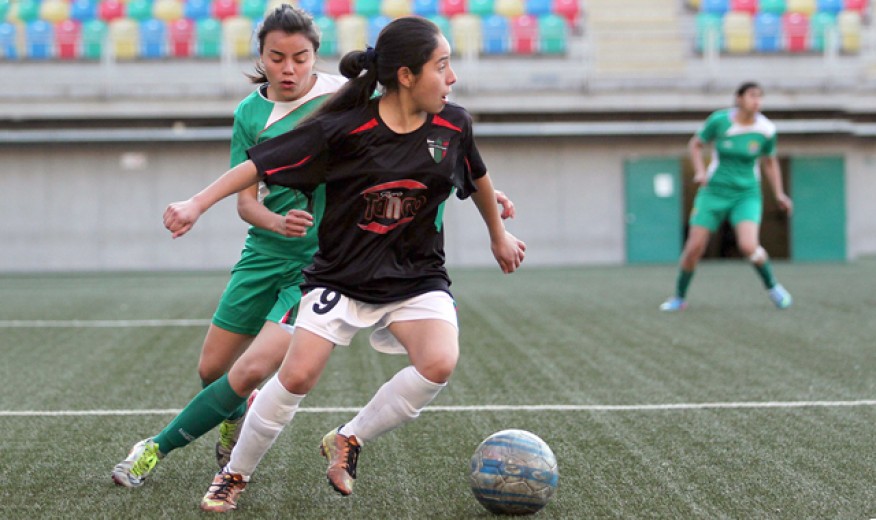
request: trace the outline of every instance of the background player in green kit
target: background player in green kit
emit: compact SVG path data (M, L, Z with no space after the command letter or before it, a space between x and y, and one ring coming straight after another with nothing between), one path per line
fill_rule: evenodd
M724 220L728 220L734 229L739 250L750 261L761 278L772 302L781 310L792 305L791 294L775 279L768 254L758 241L762 210L760 175L760 164L771 186L779 207L790 214L793 203L784 191L780 169L776 155L776 129L774 124L760 112L763 92L758 84L746 81L736 90L736 107L717 111L711 114L700 131L690 139L689 150L695 172L694 180L700 187L695 198L689 222L689 232L681 257L675 295L660 305L662 311L681 311L687 307L686 294L698 263L704 253L711 235ZM706 170L701 148L707 143L713 144L712 160Z
M158 434L136 443L125 460L116 465L111 475L116 484L128 487L140 487L161 458L175 449L183 447L220 424L220 439L216 446L217 464L224 466L237 439L250 393L279 368L289 346L291 327L281 323L284 316L301 298L302 269L310 264L317 247L316 227L324 204L324 187L309 193L278 186L262 187L263 201L258 198L259 186L238 193L238 210L242 218L252 224L240 260L235 266L205 339L199 365L199 374L206 387ZM319 34L310 15L289 5L281 5L266 17L258 33L260 58L253 81L260 84L259 88L242 101L236 109L231 148L231 166L247 160L246 152L249 147L289 131L339 89L347 80L341 76L313 73L319 42ZM502 218L514 218L514 204L502 193L497 191L497 202L503 206Z

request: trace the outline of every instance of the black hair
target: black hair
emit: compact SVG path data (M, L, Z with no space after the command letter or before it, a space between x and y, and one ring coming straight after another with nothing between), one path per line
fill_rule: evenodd
M318 51L320 44L320 33L318 28L315 24L312 16L303 10L288 4L281 4L268 14L260 25L257 35L259 46L259 54L263 54L265 41L268 33L279 30L289 34L301 33L313 44L314 52ZM255 67L255 74L247 74L251 82L256 84L267 83L268 81L263 65L260 60Z
M735 93L736 98L744 96L747 91L753 89L758 89L763 91L762 87L757 83L752 81L743 82L736 90Z
M344 111L355 107L367 105L379 83L388 92L399 90L398 70L405 66L415 75L421 72L424 64L428 62L438 45L441 32L437 25L429 20L416 16L407 16L393 20L382 29L373 48L351 51L344 55L339 64L339 70L342 75L350 80L318 110L317 114L321 114Z

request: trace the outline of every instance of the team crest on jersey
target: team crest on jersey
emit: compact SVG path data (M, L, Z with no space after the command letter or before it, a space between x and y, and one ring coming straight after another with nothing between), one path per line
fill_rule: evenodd
M449 140L438 138L427 138L427 144L430 154L435 162L435 163L439 163L446 157L449 144Z
M366 204L364 214L358 225L363 230L379 234L385 234L413 220L419 210L426 204L427 198L422 191L428 189L426 185L414 180L407 179L380 184L364 190L361 194L365 199Z
M748 150L750 154L755 154L759 152L760 148L760 143L757 141L749 141L748 146Z

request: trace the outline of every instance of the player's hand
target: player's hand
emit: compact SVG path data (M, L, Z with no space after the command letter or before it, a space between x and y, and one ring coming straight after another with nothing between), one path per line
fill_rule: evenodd
M700 186L704 186L708 180L708 176L706 171L700 171L695 173L693 180L694 183Z
M786 212L788 216L791 216L793 209L793 203L791 199L786 194L782 193L777 196L776 199L779 208Z
M525 243L506 231L503 237L499 240L491 244L492 251L503 272L507 274L511 273L518 269L522 262L525 256L526 247Z
M313 218L311 214L305 211L296 209L292 209L283 217L278 232L282 235L288 237L304 237L308 229L313 226Z
M201 208L191 199L184 201L176 202L169 204L163 215L163 221L165 226L172 234L172 238L177 238L188 232L193 226L202 213Z
M505 193L499 190L494 190L496 195L497 204L502 205L502 209L501 218L503 219L514 218L516 214L516 210L513 202L509 199Z

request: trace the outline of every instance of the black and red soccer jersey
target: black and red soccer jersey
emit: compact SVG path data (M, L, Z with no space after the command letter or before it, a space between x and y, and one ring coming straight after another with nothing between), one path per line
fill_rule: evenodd
M383 303L400 300L434 290L449 291L450 281L444 266L443 213L445 202L454 190L461 200L476 190L473 180L486 174L486 169L474 142L470 115L461 107L451 103L439 114L428 116L426 123L415 131L405 134L395 133L379 119L377 99L361 110L323 115L301 124L295 130L251 148L248 153L266 183L310 190L322 183L326 183L326 209L318 231L319 249L311 266L305 270L305 288L320 286L336 290L355 299L371 303Z

